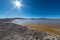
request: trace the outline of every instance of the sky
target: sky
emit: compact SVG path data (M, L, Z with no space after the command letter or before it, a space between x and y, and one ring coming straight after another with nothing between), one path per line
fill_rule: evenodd
M17 6L16 7L14 6L17 5L12 2L16 0L0 0L0 18L16 18L14 17L18 18L16 17L29 18L60 18L60 0L24 0L20 1L22 0L17 0L20 2L21 1L22 7L21 5L19 9ZM18 4L18 6L19 6L19 5Z

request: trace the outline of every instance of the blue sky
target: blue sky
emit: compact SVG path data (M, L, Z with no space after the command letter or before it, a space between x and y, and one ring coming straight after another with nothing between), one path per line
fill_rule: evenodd
M17 17L30 18L36 17L39 18L60 18L60 0L22 0L21 4L23 4L23 5L20 9L18 8L13 8L14 6L12 2L13 1L15 0L0 0L0 18L6 18Z

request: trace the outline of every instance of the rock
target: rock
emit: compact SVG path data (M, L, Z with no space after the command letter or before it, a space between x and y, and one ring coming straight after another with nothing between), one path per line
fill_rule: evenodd
M0 27L3 27L1 28L0 29L0 33L1 31L0 36L0 40L58 40L56 37L50 34L40 31L35 30L31 30L24 26L11 23L2 23L4 24L0 24Z

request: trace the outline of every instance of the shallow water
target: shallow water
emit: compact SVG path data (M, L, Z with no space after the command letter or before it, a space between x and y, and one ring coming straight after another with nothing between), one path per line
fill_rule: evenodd
M30 23L55 23L58 24L56 23L60 24L60 20L23 20L15 19L17 20L13 20L12 23L19 24Z

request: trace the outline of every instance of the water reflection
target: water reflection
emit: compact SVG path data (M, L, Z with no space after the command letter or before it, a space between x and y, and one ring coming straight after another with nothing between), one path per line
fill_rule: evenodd
M60 20L23 20L15 19L17 20L13 20L12 23L18 24L29 23L59 23L60 25Z

